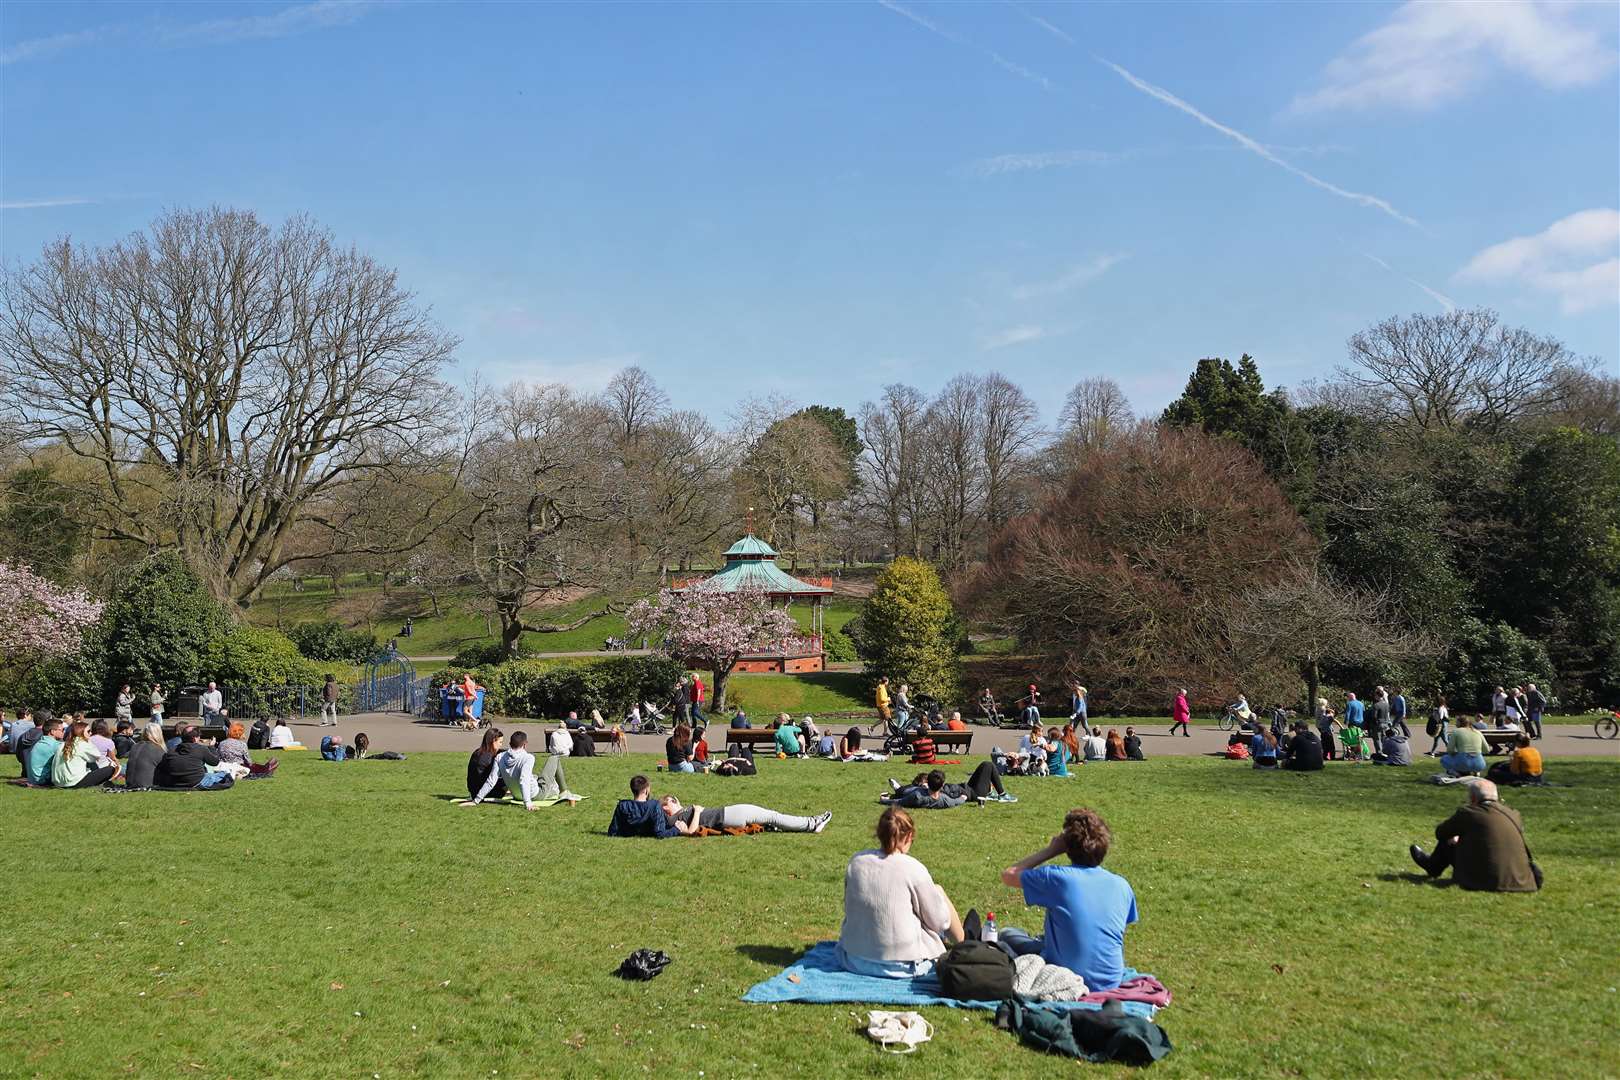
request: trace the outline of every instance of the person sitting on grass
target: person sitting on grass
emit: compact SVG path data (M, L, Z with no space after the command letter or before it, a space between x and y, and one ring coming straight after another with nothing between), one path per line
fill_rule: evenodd
M39 786L50 786L52 782L52 765L61 748L65 727L62 718L46 715L37 729L40 735L19 752L26 754L25 777L30 783Z
M117 746L111 734L111 730L107 720L102 718L98 718L89 724L89 740L101 754L104 759L115 760L118 756ZM76 719L80 720L84 719L82 714L76 714Z
M227 737L217 745L217 753L222 763L239 765L249 769L253 764L244 736L246 731L241 723L232 721L227 730Z
M269 749L286 749L298 745L296 738L289 725L286 718L279 718L271 729L269 740Z
M670 772L694 773L698 770L693 758L692 731L687 724L681 723L676 725L672 734L666 741L666 765Z
M88 723L77 718L68 728L66 737L51 763L51 784L58 788L94 787L113 782L119 775L119 769L116 763L109 760L91 739Z
M858 727L852 726L840 739L838 745L838 756L846 762L861 752L862 740L862 735Z
M966 784L947 783L944 773L938 769L917 776L910 785L901 785L894 779L889 780L891 791L883 798L892 804L908 808L925 809L950 809L962 805L970 799L979 802L989 801L1016 802L1016 798L1006 791L992 763L986 760L976 767Z
M1083 727L1077 731L1076 725L1071 722L1064 725L1061 731L1061 738L1067 750L1067 757L1070 762L1083 760L1083 748L1080 740Z
M1046 908L1043 934L1037 938L1013 926L1000 930L1000 943L1017 955L1037 953L1048 963L1066 967L1080 976L1089 991L1110 990L1120 985L1125 973L1123 945L1126 926L1139 920L1134 893L1126 879L1101 868L1112 841L1106 822L1092 809L1078 808L1067 812L1062 829L1046 846L1002 871L1001 880L1008 887L1022 890L1025 904ZM1041 865L1066 854L1068 865Z
M1486 771L1485 753L1487 748L1485 738L1475 726L1459 723L1448 733L1446 741L1446 752L1441 755L1440 761L1447 774L1453 776L1482 776Z
M1140 737L1134 731L1134 727L1128 726L1123 739L1127 760L1140 761L1145 760Z
M664 795L659 806L681 835L692 836L704 829L717 831L730 828L745 828L756 824L775 831L820 833L833 816L827 811L811 817L785 814L752 804L735 804L707 808L697 805L683 807L675 795Z
M484 732L480 746L469 756L466 776L468 799L474 798L482 788L485 780L494 768L496 759L503 749L504 733L500 728L492 726ZM498 800L506 796L505 784L499 778L486 797Z
M910 743L911 756L910 763L919 764L932 764L937 760L936 745L932 737L927 733L926 729L921 729L912 736Z
M221 763L216 749L203 740L197 725L186 725L179 732L179 743L164 754L155 771L154 784L160 788L182 790L230 785L232 778L229 772L216 769Z
M528 734L520 730L511 735L508 748L497 756L493 767L474 796L461 805L476 806L489 796L498 782L502 782L508 793L521 798L526 811L537 810L536 799L555 799L575 806L580 797L568 790L561 755L549 754L538 782L535 773L535 758L527 749Z
M1068 777L1070 773L1067 767L1070 758L1067 744L1062 740L1060 731L1055 727L1048 729L1046 739L1048 770L1050 777Z
M1111 761L1123 761L1128 759L1123 740L1117 729L1110 728L1105 738L1106 760Z
M1089 735L1085 737L1083 745L1084 759L1089 762L1096 761L1105 761L1107 757L1107 746L1100 727L1093 727Z
M1436 850L1428 855L1415 843L1408 849L1413 861L1432 878L1440 877L1448 867L1453 868L1453 879L1462 889L1501 892L1534 892L1538 888L1519 813L1501 803L1496 785L1486 779L1470 782L1468 801L1454 814L1435 828Z
M1250 749L1254 768L1277 768L1279 759L1279 749L1276 737L1267 729L1261 728L1250 739Z
M1318 735L1303 721L1299 721L1294 724L1294 732L1288 743L1284 768L1296 771L1318 771L1324 768L1325 749Z
M847 971L872 977L909 979L932 974L936 963L950 944L963 940L962 922L952 902L921 862L909 854L916 837L916 826L907 812L891 806L880 815L875 829L880 848L858 851L848 862L844 882L844 913L837 950L838 962Z
M133 789L152 788L155 784L155 774L158 766L167 751L162 726L154 723L148 723L143 727L140 739L133 744L125 764L125 787Z
M1497 784L1518 785L1541 782L1543 774L1543 762L1539 750L1532 746L1532 736L1527 732L1522 732L1515 738L1515 748L1511 753L1508 760L1492 764L1486 775L1487 779Z
M122 719L117 722L112 738L114 749L112 756L119 759L127 758L135 744L135 735L132 720Z
M608 828L608 835L616 837L649 837L662 839L681 835L658 804L649 799L650 782L645 775L637 774L630 779L631 798L620 800L616 806Z
M1392 726L1386 730L1379 752L1372 754L1372 760L1376 763L1393 766L1408 766L1413 762L1408 738L1402 734L1399 727Z
M790 715L784 712L779 715L775 724L774 743L777 753L796 758L804 753L803 734L798 726L794 724Z

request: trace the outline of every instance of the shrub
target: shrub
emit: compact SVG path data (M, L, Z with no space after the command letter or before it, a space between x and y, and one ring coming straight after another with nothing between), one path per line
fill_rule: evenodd
M498 642L479 642L463 646L450 660L450 667L459 670L484 668L507 662L503 654L503 646Z
M859 658L853 642L847 634L837 629L830 629L823 634L823 646L825 657L828 662L850 662Z
M142 689L155 681L174 688L191 681L208 666L204 657L211 644L230 632L231 622L223 606L212 597L176 552L163 552L150 557L132 569L115 592L103 614L105 652L103 690L114 692L123 681Z
M324 676L316 663L304 656L290 638L273 629L239 624L208 643L202 653L202 663L187 680L201 682L212 678L221 684L241 688L263 688L324 681Z
M348 629L334 620L327 619L297 624L287 634L301 654L311 660L360 664L367 662L378 650L376 638L369 632Z
M1506 623L1485 623L1475 618L1465 618L1460 622L1453 644L1441 664L1441 682L1454 715L1469 711L1488 711L1495 686L1515 686L1534 681L1551 698L1554 672L1546 647L1540 642L1523 634Z
M648 699L662 704L685 669L677 662L666 657L653 655L611 658L564 665L549 665L541 661L513 661L485 670L482 680L488 691L487 708L502 715L542 718L559 718L572 709L585 717L592 708L600 709L608 720L621 715L635 702Z
M959 646L961 632L941 580L932 566L920 560L904 557L897 559L878 576L873 593L864 604L854 645L872 679L888 674L892 683L908 682L915 694L927 693L946 701L956 692L960 681Z

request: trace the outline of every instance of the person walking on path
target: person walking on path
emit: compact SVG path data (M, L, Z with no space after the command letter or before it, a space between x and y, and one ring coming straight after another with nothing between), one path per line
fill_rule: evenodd
M705 722L702 711L704 702L705 687L699 674L693 672L690 683L690 709L691 721L694 727L700 729L705 726Z
M1190 709L1185 688L1180 688L1172 706L1172 718L1173 722L1169 734L1174 737L1177 727L1182 728L1182 736L1190 738L1189 722L1190 718Z
M886 724L891 718L890 697L888 689L888 676L883 676L878 679L875 691L875 706L880 720Z
M1542 739L1542 730L1541 717L1547 706L1547 699L1537 688L1534 683L1528 683L1527 688L1527 730L1533 739L1538 740Z
M1400 730L1401 736L1410 740L1411 734L1407 724L1408 704L1404 695L1400 688L1396 686L1391 704L1390 716L1392 725Z
M1425 732L1431 736L1432 744L1426 756L1435 757L1446 744L1449 727L1449 710L1446 698L1442 695L1438 695Z
M321 717L320 726L337 726L337 715L338 688L333 674L328 673L325 677L325 681L322 691Z

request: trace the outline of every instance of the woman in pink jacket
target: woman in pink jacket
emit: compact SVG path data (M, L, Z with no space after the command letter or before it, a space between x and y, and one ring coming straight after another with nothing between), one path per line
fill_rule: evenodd
M1170 735L1175 735L1177 727L1181 728L1184 737L1190 737L1189 725L1190 715L1190 710L1187 699L1187 692L1183 687L1178 693L1173 704L1172 713L1173 724L1170 730Z

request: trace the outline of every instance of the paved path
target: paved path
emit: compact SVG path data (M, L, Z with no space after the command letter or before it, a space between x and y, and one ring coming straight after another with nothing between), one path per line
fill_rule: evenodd
M312 748L319 746L320 736L335 731L351 743L355 734L364 730L375 750L469 752L479 744L482 735L396 713L382 714L375 713L343 717L336 728L321 729L313 719L291 725L302 743ZM1142 739L1146 756L1194 756L1222 751L1228 735L1212 725L1193 726L1191 737L1167 735L1167 722L1130 722ZM1597 739L1590 725L1545 725L1545 738L1536 745L1546 757L1607 757L1620 763L1620 742ZM993 745L1015 748L1021 733L1015 730L974 727L973 755L985 755ZM664 736L630 735L630 751L640 753L663 753ZM534 732L554 726L556 722L497 718L495 724L508 733L521 728ZM708 736L712 750L723 751L723 736L718 728L710 727ZM1420 756L1430 740L1418 730L1413 741L1415 754ZM1123 735L1126 721L1103 726L1104 732L1115 726ZM850 725L846 722L832 729L841 733Z

